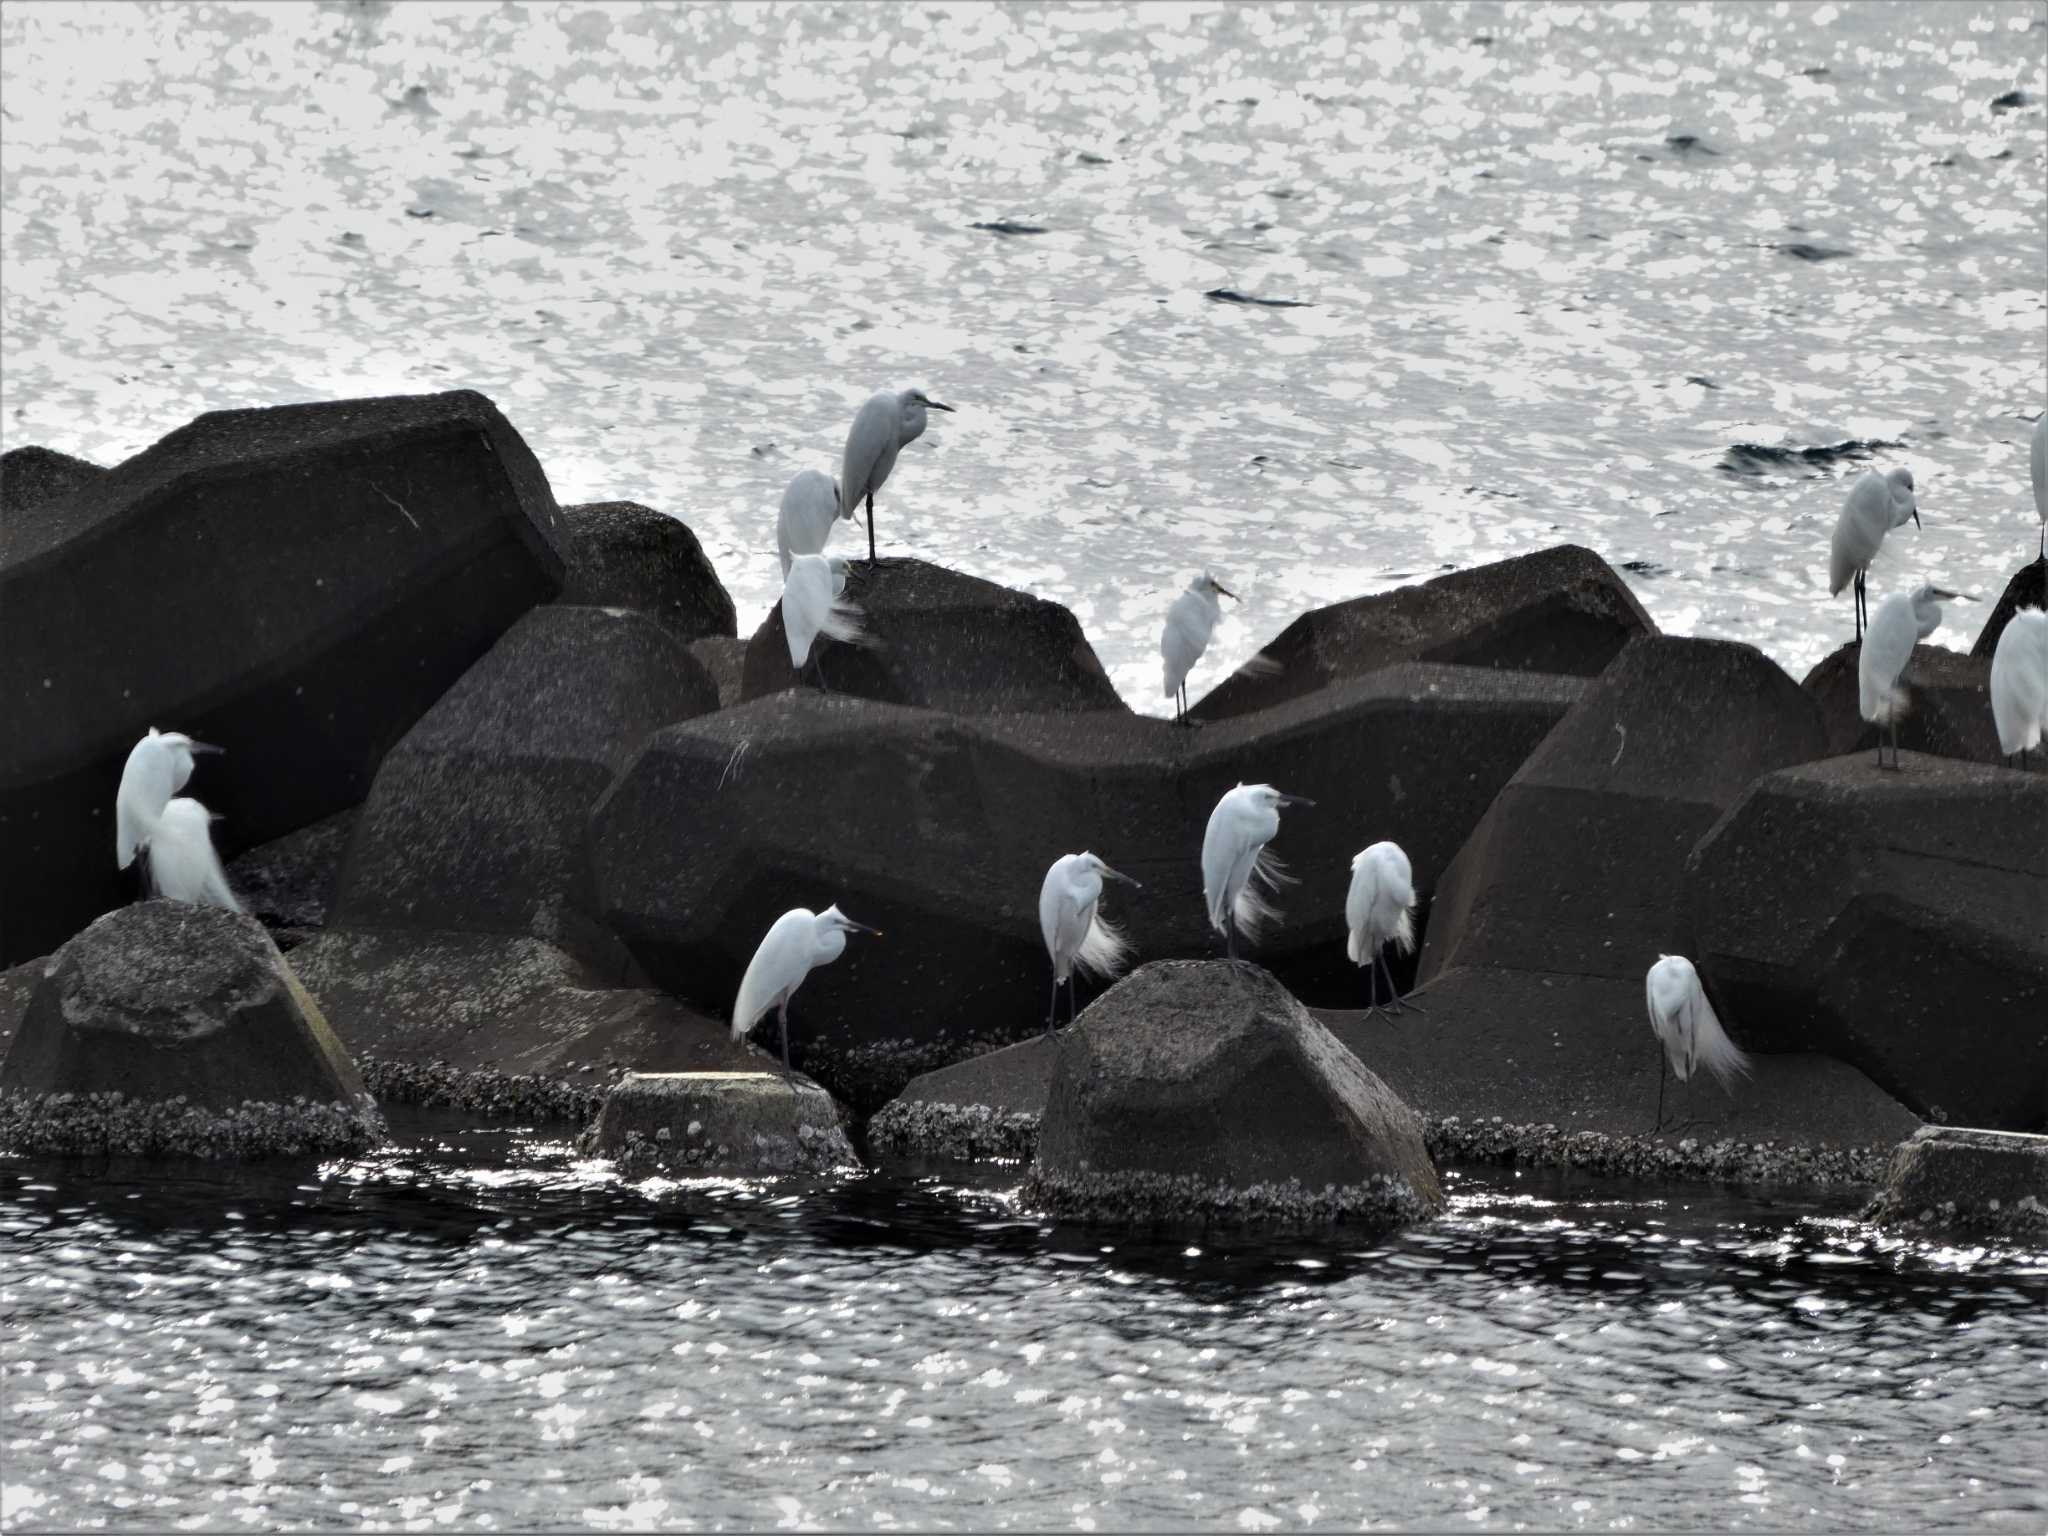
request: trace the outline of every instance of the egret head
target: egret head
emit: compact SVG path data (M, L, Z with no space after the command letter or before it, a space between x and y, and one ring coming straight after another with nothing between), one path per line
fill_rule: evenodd
M954 413L954 408L931 398L921 389L912 389L909 393L910 400L918 407Z
M1886 479L1891 488L1894 507L1893 526L1901 525L1909 515L1918 529L1922 526L1918 517L1915 484L1913 475L1909 468L1895 467L1887 472ZM1902 505L1904 509L1903 513L1896 510Z
M1084 852L1078 856L1082 865L1098 875L1126 883L1136 888L1142 889L1142 883L1113 869L1097 856L1089 852Z
M1204 571L1197 579L1196 586L1205 592L1236 598L1236 594L1226 587L1208 571Z
M1285 793L1269 785L1260 784L1247 787L1254 800L1267 808L1275 810L1295 804L1313 806L1317 802L1307 797Z
M881 931L850 919L834 904L819 915L819 923L827 928L845 932L860 932L880 937Z

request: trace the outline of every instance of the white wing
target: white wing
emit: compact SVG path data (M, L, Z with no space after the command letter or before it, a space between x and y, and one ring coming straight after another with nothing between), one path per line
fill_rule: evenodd
M850 512L881 487L892 471L900 446L900 406L896 395L886 391L871 396L860 408L849 431L844 450L839 481L842 503Z
M149 875L157 894L165 898L200 905L213 905L239 913L242 908L230 889L210 836L211 816L198 801L178 797L166 805L149 844Z
M126 761L117 794L117 864L122 870L131 866L139 848L149 841L166 806L179 787L172 748L154 727L132 749Z
M1863 719L1881 724L1889 721L1903 706L1903 697L1897 683L1911 656L1917 637L1917 621L1908 594L1899 593L1885 599L1873 615L1862 641L1858 664L1860 714Z
M1829 575L1830 595L1838 595L1858 571L1870 565L1892 523L1892 495L1889 483L1874 470L1868 470L1854 483L1841 511L1831 541Z
M1161 653L1164 664L1164 696L1171 696L1177 691L1205 650L1213 631L1216 618L1195 594L1184 591L1170 607L1161 637Z
M839 515L838 497L832 481L820 471L806 469L794 477L783 494L778 513L777 526L778 553L783 573L787 577L794 554L820 554L825 548Z
M793 993L810 970L815 918L809 909L797 908L786 912L771 925L745 971L736 999L731 1022L731 1038L742 1039L784 992Z

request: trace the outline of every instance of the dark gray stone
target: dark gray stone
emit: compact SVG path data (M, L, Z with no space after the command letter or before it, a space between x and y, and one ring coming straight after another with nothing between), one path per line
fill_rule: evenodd
M108 913L69 942L45 965L0 1070L0 1083L13 1103L7 1128L10 1145L29 1152L134 1152L242 1157L368 1146L382 1130L357 1070L296 975L254 918L212 907L153 900Z
M713 680L717 690L720 708L730 708L741 701L743 667L747 644L739 639L720 636L701 639L691 642L689 649Z
M1916 646L1900 680L1909 694L1910 706L1896 729L1900 749L1981 762L2002 763L1989 698L1989 660L1925 644ZM1892 734L1860 718L1859 649L1853 641L1831 654L1811 670L1800 685L1816 702L1824 727L1827 757L1868 751L1873 757L1881 734L1888 744Z
M76 490L105 473L102 467L41 446L26 446L0 454L0 516L10 516L33 505Z
M354 807L243 853L227 867L228 883L242 901L243 909L264 924L280 947L288 951L325 924L347 845L358 812Z
M715 685L681 642L646 616L631 611L552 605L530 611L426 714L386 758L355 826L338 888L333 923L347 928L405 928L535 935L616 969L626 960L596 912L583 840L587 813L652 730L717 708Z
M2035 1244L2048 1237L2048 1137L1973 1129L1927 1126L1900 1144L1887 1171L1884 1185L1865 1214L1868 1220L1904 1227L1993 1234Z
M1250 663L1193 705L1190 714L1201 721L1239 716L1403 662L1427 662L1575 675L1597 676L1631 639L1658 631L1620 577L1596 553L1578 546L1565 545L1312 611L1295 620Z
M858 646L821 640L823 673L832 692L889 703L969 714L1127 710L1070 611L1059 605L966 574L912 559L886 559L852 565L846 596L860 608L865 637ZM779 602L749 642L743 665L742 699L751 700L797 687Z
M2015 612L2028 607L2048 607L2048 562L2037 558L2021 566L2010 579L1972 647L1970 654L1988 663L1994 655L1999 637Z
M1741 1043L1772 1051L1821 1050L1852 1063L1926 1119L2012 1130L2036 1130L2048 1109L2048 777L1907 752L1900 770L1880 769L1861 753L1787 769L1761 778L1698 845L1684 877L1697 947L1691 955Z
M1249 963L1167 961L1144 966L1093 1005L1056 1053L1038 1145L1021 1198L1054 1214L1098 1220L1248 1220L1300 1224L1351 1218L1381 1227L1421 1219L1442 1210L1443 1200L1417 1117L1270 976Z
M722 1174L745 1177L829 1171L859 1166L836 1103L810 1080L766 1072L629 1073L610 1090L594 1125L578 1144L585 1154L610 1157L627 1173L662 1172L695 1176Z
M709 636L737 637L735 607L693 531L680 520L634 502L605 502L564 507L566 578L560 601L581 606L626 608L647 615L685 643Z
M209 413L101 476L0 520L0 816L0 963L48 950L130 893L111 856L113 801L127 752L150 726L180 730L227 750L205 768L204 802L221 817L214 838L225 859L362 801L381 757L524 610L554 597L562 577L557 509L542 471L517 433L482 395L459 393Z

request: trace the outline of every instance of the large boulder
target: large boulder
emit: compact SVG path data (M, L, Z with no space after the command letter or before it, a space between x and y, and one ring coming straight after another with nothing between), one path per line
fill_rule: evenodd
M1126 711L1124 705L1071 612L1057 604L968 575L913 559L885 559L851 566L846 596L860 608L865 636L859 645L834 644L825 651L826 680L831 690L877 701L968 714L994 714L1015 711ZM748 643L742 674L742 699L750 700L797 687L779 602Z
M0 1118L0 1139L20 1151L242 1157L358 1149L378 1140L382 1128L356 1068L285 959L253 918L216 908L155 900L110 912L72 939L46 964L0 1070L7 1110Z
M333 923L346 928L408 928L534 935L616 968L625 960L596 912L584 843L587 813L651 731L718 707L715 686L681 641L644 615L626 610L552 605L531 610L427 713L386 757L355 825L338 890Z
M886 937L854 939L841 959L812 973L791 1009L793 1054L806 1071L863 1112L881 1104L914 1075L1042 1028L1050 977L1035 910L1045 869L1061 854L1091 848L1145 887L1112 886L1104 909L1145 958L1221 952L1206 922L1198 862L1203 831L1214 802L1238 781L1269 781L1319 802L1290 812L1273 847L1301 880L1257 954L1306 994L1354 995L1355 972L1344 959L1342 903L1354 851L1380 835L1401 840L1426 888L1520 761L1562 715L1584 685L1572 677L1409 665L1198 732L1125 712L967 718L809 691L767 698L658 732L592 814L589 846L604 916L652 978L705 1010L727 1010L753 949L781 911L837 903Z
M2048 607L2048 561L2036 558L2021 566L2010 579L1973 645L1970 654L1987 662L1994 656L1998 640L2006 625L2018 610L2029 607Z
M1100 998L1062 1042L1054 1063L1037 1151L1021 1196L1026 1203L1081 1219L1254 1220L1301 1224L1347 1219L1388 1227L1440 1212L1444 1201L1417 1117L1268 974L1254 965L1226 962L1153 962Z
M1989 659L1923 644L1915 647L1900 680L1909 695L1909 707L1896 728L1900 749L1983 762L2002 763L1989 697ZM1820 709L1828 756L1875 751L1881 736L1889 744L1892 732L1861 719L1858 671L1860 648L1852 641L1817 663L1800 684Z
M112 854L112 805L127 751L152 726L183 731L227 750L205 768L204 801L223 818L214 835L227 857L361 802L384 753L523 611L554 596L562 580L558 511L542 470L516 432L482 395L460 393L208 413L107 473L0 519L0 693L8 723L0 738L0 962L48 950L127 893Z
M1821 1050L1849 1061L1925 1118L1993 1128L2033 1131L2048 1117L2048 778L1906 752L1899 770L1880 769L1861 753L1783 770L1760 779L1699 844L1685 872L1697 964L1744 1042L1768 1050Z
M1457 966L1639 980L1660 953L1690 953L1679 876L1694 845L1758 775L1821 755L1822 741L1816 707L1775 664L1748 645L1705 639L1648 637L1632 642L1518 769L1440 879L1419 974L1424 981Z
M747 643L734 637L705 637L690 643L690 652L704 667L716 686L720 708L729 708L741 701L743 666Z
M693 531L681 520L633 502L605 502L564 507L566 578L560 601L585 606L625 608L644 613L684 643L712 636L737 637L736 609Z
M819 1086L804 1079L766 1072L629 1073L611 1088L595 1121L578 1143L585 1154L609 1157L628 1174L655 1172L702 1177L721 1174L746 1177L823 1172L859 1166L836 1104Z
M1189 713L1202 721L1238 716L1402 662L1417 661L1587 676L1597 676L1631 638L1658 633L1655 625L1618 575L1598 555L1580 546L1564 545L1315 610L1292 622L1249 663L1196 703Z
M2038 1247L2048 1236L2048 1137L1975 1129L1927 1126L1899 1145L1877 1196L1864 1215L1882 1224L1980 1234L1987 1232Z
M11 516L35 504L72 492L106 473L102 467L41 446L26 446L0 454L0 517Z

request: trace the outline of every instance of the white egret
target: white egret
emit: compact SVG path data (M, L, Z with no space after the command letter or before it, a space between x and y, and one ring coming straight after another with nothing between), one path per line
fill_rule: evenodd
M1909 593L1895 593L1881 604L1863 637L1858 660L1860 717L1891 730L1894 768L1899 766L1896 722L1908 709L1909 699L1899 680L1918 641L1932 634L1941 622L1940 599L1957 599L1963 595L1924 584ZM1883 765L1881 740L1878 751L1878 765Z
M844 590L845 578L828 557L811 553L792 556L780 602L792 667L799 671L812 656L819 635L848 644L858 642L862 631L858 607L838 595ZM816 662L820 687L825 686L821 656Z
M2041 534L2040 559L2048 562L2048 410L2036 419L2031 442L2030 463L2032 487L2038 518L2042 525Z
M1656 1130L1661 1130L1665 1066L1688 1087L1696 1070L1704 1065L1730 1094L1735 1077L1750 1073L1749 1057L1726 1035L1689 958L1662 954L1646 974L1646 995L1650 1027L1662 1046Z
M181 732L163 732L152 726L147 735L136 743L125 762L116 800L117 866L127 869L147 842L168 802L192 778L195 754L216 753L223 749L197 742Z
M1048 1036L1054 1032L1059 989L1064 983L1069 989L1069 1023L1075 1020L1077 1009L1072 982L1074 971L1106 977L1121 969L1130 950L1126 939L1100 915L1099 904L1105 876L1141 889L1141 883L1115 870L1091 852L1063 855L1052 863L1043 880L1039 900L1041 932L1054 969L1047 1024Z
M875 559L874 496L891 474L900 450L925 432L928 408L951 413L955 408L929 398L921 389L878 392L860 406L849 432L844 449L839 485L847 517L865 498L871 562Z
M1314 805L1314 800L1281 792L1266 784L1240 785L1222 795L1207 823L1201 857L1205 899L1211 926L1225 937L1228 957L1235 959L1235 932L1241 929L1249 941L1256 939L1259 927L1279 914L1266 895L1288 878L1279 860L1265 847L1279 828L1279 808L1293 804Z
M230 889L221 863L211 841L210 824L215 818L197 800L181 797L167 802L147 840L149 878L158 897L200 905L209 905L240 913L241 905Z
M847 932L859 931L880 937L880 931L846 918L834 904L820 914L800 907L786 912L772 924L746 969L736 998L731 1024L731 1039L742 1041L771 1006L777 1008L780 1026L782 1059L786 1071L790 1070L787 1011L788 1003L812 969L837 959L845 949Z
M1391 942L1404 954L1414 951L1413 912L1416 902L1410 861L1403 850L1392 841L1380 841L1359 852L1352 861L1352 876L1345 905L1348 957L1357 965L1368 968L1368 1012L1378 1011L1376 968L1385 977L1389 995L1388 1012L1403 1012L1403 1003L1384 958L1383 947ZM1423 1012L1420 1004L1408 1004Z
M843 515L837 483L818 470L804 470L793 478L783 494L777 520L778 554L783 574L787 577L794 554L822 554L836 523Z
M2009 759L2017 753L2020 767L2026 767L2025 752L2039 747L2048 731L2048 613L2037 607L2016 611L2000 634L1990 669L1989 683L1992 711L2001 750Z
M1176 720L1186 721L1185 679L1203 653L1222 615L1218 595L1236 597L1206 570L1179 595L1169 608L1160 644L1163 663L1163 695L1176 699Z
M1858 640L1869 619L1865 582L1866 572L1890 529L1910 520L1920 527L1912 471L1900 466L1882 475L1867 469L1852 485L1830 540L1829 595L1836 596L1853 578Z

